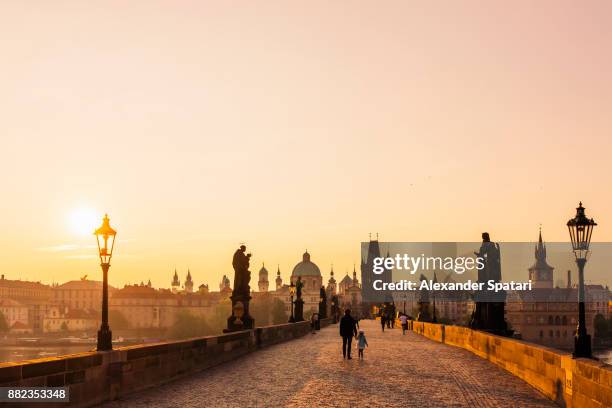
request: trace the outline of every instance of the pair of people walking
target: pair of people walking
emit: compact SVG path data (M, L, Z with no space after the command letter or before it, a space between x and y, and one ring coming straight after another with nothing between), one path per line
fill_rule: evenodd
M351 352L352 341L353 337L357 338L357 344L359 351L359 358L363 359L364 349L368 344L363 330L357 331L358 321L350 315L350 309L347 309L344 316L340 319L339 329L343 344L342 343L343 358L352 359Z

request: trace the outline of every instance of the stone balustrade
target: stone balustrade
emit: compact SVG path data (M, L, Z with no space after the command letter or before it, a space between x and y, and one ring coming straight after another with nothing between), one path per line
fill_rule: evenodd
M232 360L263 347L300 337L310 332L310 322L301 322L261 327L251 330L177 341L121 347L107 352L87 352L64 356L11 363L0 363L0 386L35 387L50 387L69 386L70 404L58 403L58 407L72 406L85 407L96 405L106 401L113 400L130 393L160 385L186 375L203 370ZM321 319L321 328L331 324L331 319Z
M612 367L595 360L581 358L573 359L572 354L514 339L502 337L463 327L411 321L408 328L415 332L438 342L463 348L505 369L526 382L563 407L612 407Z

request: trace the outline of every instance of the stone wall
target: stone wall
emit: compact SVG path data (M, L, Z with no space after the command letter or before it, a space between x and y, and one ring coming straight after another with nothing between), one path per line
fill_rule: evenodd
M118 398L124 395L168 382L175 379L227 362L266 346L300 337L310 332L310 322L299 322L258 328L251 330L179 341L123 347L107 352L87 352L66 356L33 360L15 363L0 363L0 386L18 386L22 387L49 386L70 386L70 404L58 403L58 407L72 406L87 407ZM321 323L322 328L330 324L330 319L323 319Z
M572 359L572 354L514 339L497 336L463 327L411 321L409 328L417 333L436 341L466 349L481 357L486 359L505 369L526 382L563 407L612 407L612 367L592 359Z

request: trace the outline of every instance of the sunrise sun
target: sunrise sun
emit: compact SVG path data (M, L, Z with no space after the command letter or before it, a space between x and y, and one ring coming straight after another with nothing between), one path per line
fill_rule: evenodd
M69 213L69 223L71 231L75 234L81 236L92 235L95 229L101 221L101 217L93 210L89 208L78 208Z

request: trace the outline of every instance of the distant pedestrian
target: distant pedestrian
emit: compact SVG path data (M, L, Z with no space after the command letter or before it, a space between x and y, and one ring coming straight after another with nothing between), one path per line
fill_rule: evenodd
M350 315L350 309L345 309L345 315L341 318L339 326L340 335L342 338L343 343L342 348L343 354L343 358L351 359L351 352L352 338L357 336L356 320Z
M408 327L408 318L406 314L402 313L400 313L400 317L399 317L401 324L402 330L402 334L405 335L405 333Z
M366 338L363 330L360 330L357 339L358 351L358 355L360 359L364 359L364 350L366 346L368 346L367 340Z
M313 313L311 317L311 333L314 334L317 329L317 325L318 323L319 317L318 313Z
M384 333L385 329L386 322L385 315L383 314L381 314L380 319L382 330Z

